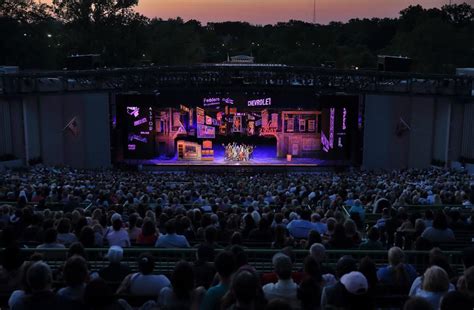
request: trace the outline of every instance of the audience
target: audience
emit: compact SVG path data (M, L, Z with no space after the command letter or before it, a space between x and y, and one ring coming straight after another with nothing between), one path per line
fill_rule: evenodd
M145 218L141 229L137 236L136 243L137 245L141 245L146 246L155 245L156 242L158 238L157 233L157 229L154 222L149 218Z
M363 274L357 271L352 271L343 275L335 286L336 290L331 292L329 287L324 291L321 300L321 307L324 309L330 307L349 309L374 309L373 302L368 292L369 287L367 280Z
M328 306L337 307L345 307L347 300L341 300L341 295L348 295L344 285L341 281L341 279L344 275L357 270L357 263L355 259L350 256L342 256L338 261L336 267L336 272L337 282L334 284L326 286L323 288L321 296L321 306L323 309Z
M64 299L73 302L77 304L82 304L83 302L84 288L85 290L86 283L89 279L89 274L86 261L82 256L74 255L67 260L64 266L63 275L66 286L58 290L57 295L60 296Z
M76 238L75 234L71 233L71 226L70 221L68 218L64 218L59 221L59 222L57 226L57 241L62 244L66 246L68 246L77 241L77 236Z
M419 297L411 297L406 301L404 305L403 310L436 310L426 299Z
M264 285L262 289L267 300L271 301L275 299L280 299L286 302L291 305L293 309L300 309L300 303L297 297L297 293L298 285L293 281L292 277L292 263L290 257L289 257L282 253L276 253L272 260L274 267L275 272L278 278L278 282Z
M446 216L443 212L437 212L432 223L432 227L427 227L422 234L421 237L435 244L439 243L455 241L455 237L453 232L449 227L448 229L448 224Z
M408 291L412 283L415 279L417 277L417 273L415 269L412 265L404 263L405 259L404 252L398 247L392 247L388 252L388 259L389 265L378 269L377 274L378 279L382 284L389 285L394 289L403 292Z
M253 270L246 268L240 268L233 277L229 290L224 297L222 303L222 308L232 310L256 310L264 308L266 304L266 300L263 294L258 275Z
M123 281L117 291L117 293L128 293L132 295L143 296L158 296L162 289L170 286L170 281L166 276L153 274L155 263L154 257L148 253L142 253L138 259L138 266L139 272L137 273L129 274Z
M449 279L447 273L441 268L437 266L432 266L426 270L423 276L422 286L415 291L415 296L420 297L425 299L432 305L433 309L438 309L440 305L441 298L448 292L449 288Z
M192 309L195 302L193 294L195 283L194 273L191 264L185 261L179 261L176 266L171 277L171 287L165 287L161 289L158 301L158 303L162 309Z
M211 262L214 262L215 252L214 248L206 245L200 245L196 252L196 260L193 265L193 271L195 275L196 281L196 288L201 286L207 289L211 286L213 280L216 273L215 265Z
M336 274L333 268L325 263L326 259L326 250L323 244L317 243L312 245L309 252L310 252L310 257L313 257L314 259L318 264L325 283L326 285L331 284L335 284L336 282L335 274Z
M132 308L125 300L121 299L117 299L109 285L101 278L97 278L90 281L87 285L84 291L84 304L88 309L95 310L132 310Z
M53 278L51 269L45 262L35 262L28 268L26 277L30 292L22 297L12 304L12 310L58 310L68 308L78 309L79 307L73 303L68 303L52 291L52 284Z
M111 218L112 228L107 230L105 234L105 238L109 246L129 247L131 245L128 232L123 228L123 224L121 215L117 213L114 213Z
M22 278L22 265L24 261L24 258L21 252L21 249L17 246L12 245L7 247L2 251L1 260L0 279L0 283L14 289L18 288L21 284Z
M21 277L21 281L19 287L16 287L19 289L14 290L10 296L9 300L8 301L8 305L11 309L12 308L18 303L18 301L23 299L27 294L31 294L31 289L28 283L27 276L27 272L30 267L34 264L34 261L28 261L30 262L25 262L21 267L20 275ZM14 286L11 287L14 288Z
M222 252L216 256L215 262L215 266L219 280L218 284L208 289L203 298L203 300L200 306L200 310L211 310L220 309L221 300L224 296L229 290L231 281L231 277L236 269L236 265L235 261L234 256L231 252Z
M466 294L462 292L456 291L451 291L447 293L441 298L440 310L448 310L452 309L461 310L472 310L474 306L474 300L471 298Z
M100 277L106 281L113 282L122 282L124 279L131 271L129 267L121 262L123 258L123 249L118 246L111 246L108 251L107 256L110 264L106 267L100 269L98 273Z
M176 223L174 219L166 221L165 227L166 235L160 235L155 243L155 247L164 248L189 248L190 246L185 236L176 234Z
M59 243L57 237L58 235L56 229L52 228L48 228L44 233L44 243L41 244L37 246L38 249L49 248L53 249L56 248L65 248L64 244Z
M367 234L367 240L363 241L359 246L360 251L361 250L383 250L384 248L383 244L380 241L380 235L379 231L377 227L373 226L369 230Z
M380 294L398 294L409 297L404 308L467 309L474 299L474 252L468 248L463 251L464 274L457 274L458 270L439 249L431 250L428 261L409 250L419 247L429 250L435 245L443 248L449 243L461 250L474 226L468 202L473 200L472 180L466 174L441 170L408 170L393 172L352 172L309 174L273 174L225 173L221 175L195 173L154 174L106 170L95 173L65 168L55 169L44 167L21 171L7 171L0 176L0 200L8 203L0 206L0 241L3 247L1 251L0 288L8 288L10 309L129 309L130 305L119 297L153 300L147 306L163 309L373 309ZM154 255L133 249L124 249L132 246L176 249L176 262L162 260L156 265ZM340 252L325 249L349 251L361 258L356 250L389 250L387 259L381 259L379 254L366 253L360 263L350 256L344 256L338 261L335 272L328 263ZM267 252L250 252L252 247L279 250L271 262ZM68 258L64 264L52 263L58 257L44 249L56 249L53 254ZM138 273L134 264L127 265L134 252L138 257ZM196 255L195 259L180 261L184 256L188 251ZM262 272L272 262L275 272ZM110 249L92 250L86 249L105 245ZM35 248L40 253L27 252L22 248ZM116 296L111 289L120 282ZM410 204L422 205L419 211ZM434 205L458 205L440 208ZM170 250L155 250L165 254ZM108 259L108 264L96 262ZM416 268L408 263L416 261Z

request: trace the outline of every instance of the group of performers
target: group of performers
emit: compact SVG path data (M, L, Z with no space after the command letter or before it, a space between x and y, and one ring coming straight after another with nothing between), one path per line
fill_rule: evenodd
M243 144L238 144L234 142L235 143L228 143L227 145L223 145L225 149L225 160L228 161L249 161L253 156L253 152L255 148L255 146Z

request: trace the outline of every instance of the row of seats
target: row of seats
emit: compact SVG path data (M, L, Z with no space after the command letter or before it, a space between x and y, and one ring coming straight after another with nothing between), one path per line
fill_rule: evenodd
M148 252L154 255L157 259L155 267L155 272L169 274L173 269L177 261L181 260L194 261L196 256L196 249L192 248L188 249L172 249L142 248L128 248L124 249L124 254L123 261L126 261L133 270L137 270L137 266L136 259L140 253ZM335 265L338 259L344 255L350 255L359 260L368 255L378 266L385 265L387 261L387 251L347 250L326 250L327 259L326 263L330 265ZM268 272L273 271L272 256L280 250L254 249L247 249L246 252L249 263L253 266L260 272ZM53 267L57 267L62 265L67 256L67 249L23 249L25 255L30 255L34 253L42 253L46 261ZM106 266L108 263L106 258L107 248L91 248L86 250L86 252L91 269L96 270ZM406 262L412 264L419 272L423 272L428 264L428 251L405 251ZM449 258L449 262L453 269L461 273L463 269L461 258L462 251L445 251L445 255ZM303 260L308 254L308 250L294 250L295 268L299 269L302 268ZM216 249L217 253L223 249Z

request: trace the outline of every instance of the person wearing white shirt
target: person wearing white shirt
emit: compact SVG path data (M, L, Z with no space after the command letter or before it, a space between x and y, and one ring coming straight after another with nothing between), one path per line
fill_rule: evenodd
M301 309L301 304L297 297L297 292L298 286L293 280L291 276L292 272L292 263L290 258L286 255L282 253L276 253L273 258L273 263L275 272L278 278L278 283L270 283L263 286L263 291L267 300L271 301L275 299L280 299L285 301L294 309Z
M112 223L112 228L108 229L105 235L105 238L110 246L118 246L123 248L126 247L130 247L131 245L128 232L122 227L122 219L119 213L113 214L111 219Z

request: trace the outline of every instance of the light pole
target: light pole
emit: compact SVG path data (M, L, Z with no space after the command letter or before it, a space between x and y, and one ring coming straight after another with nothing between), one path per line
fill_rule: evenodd
M316 0L313 0L313 24L316 24Z

